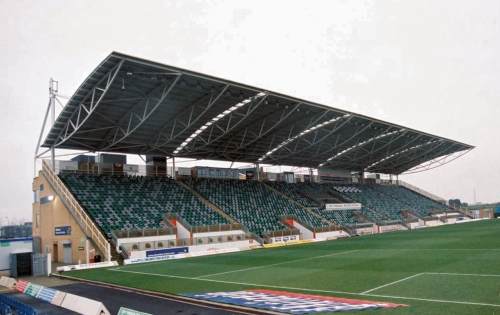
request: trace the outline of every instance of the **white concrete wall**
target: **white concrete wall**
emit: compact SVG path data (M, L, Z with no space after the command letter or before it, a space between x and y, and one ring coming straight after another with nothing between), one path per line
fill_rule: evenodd
M208 252L222 249L231 248L236 248L242 250L248 249L250 245L250 244L249 240L243 240L241 241L228 242L220 243L214 243L210 244L198 245L189 246L189 251L190 253L195 252L199 252L208 251Z
M400 230L405 230L407 229L403 226L399 224L393 224L391 225L380 225L379 228L379 232L381 233Z
M274 237L270 238L270 242L273 243L277 243L289 241L293 241L300 240L300 236L298 235L291 235L287 236L282 236Z
M316 233L316 239L319 240L326 240L335 239L343 237L348 237L349 235L349 234L342 230L336 230L338 231L333 231Z
M121 238L117 239L117 245L118 247L125 244L131 244L147 242L151 242L164 241L173 240L177 239L175 233L170 235L151 236L141 237Z
M302 239L308 240L314 238L314 233L310 230L305 227L299 223L297 221L293 220L293 226L299 230L302 236Z
M425 221L425 225L430 227L434 226L438 226L443 224L444 223L439 220L427 220L429 221Z
M170 255L169 259L185 258L187 257L207 255L222 253L227 252L233 252L237 251L248 250L252 244L251 240L241 240L243 241L226 242L222 243L218 243L199 245L188 246L189 252L185 254ZM143 250L139 251L135 251L131 252L130 259L142 259L146 257L147 250Z
M375 225L373 227L369 227L359 228L356 229L356 233L360 235L373 234L378 233L378 231Z
M177 238L180 239L189 239L191 238L191 234L189 230L184 227L179 221L176 221L177 234Z
M195 238L206 237L216 237L220 236L237 235L245 235L246 233L242 230L231 230L229 231L223 231L211 232L193 233L193 237Z

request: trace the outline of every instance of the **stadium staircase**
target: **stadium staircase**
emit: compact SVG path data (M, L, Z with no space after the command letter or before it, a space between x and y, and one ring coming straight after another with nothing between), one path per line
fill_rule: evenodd
M309 211L277 193L261 182L253 181L243 181L231 179L217 179L199 178L190 182L191 186L202 195L255 234L266 237L272 234L284 232L289 232L289 228L281 222L281 218L285 216L294 216L298 218L308 226L316 228L322 228L331 225Z
M229 222L232 224L238 224L238 222L233 218L226 213L216 205L210 201L198 192L195 190L189 185L185 183L181 180L177 180L177 183L183 187L188 190L194 195L203 203L214 211L217 212Z
M356 234L354 226L372 225L367 218L359 214L354 215L354 212L348 210L334 213L329 211L324 211L324 203L342 203L346 202L344 198L329 189L325 186L315 183L299 183L269 182L263 182L268 186L285 197L301 206L327 221L340 227L349 234ZM357 221L359 217L361 221Z
M265 185L278 194L279 194L290 201L291 202L302 208L306 211L308 211L311 215L315 216L320 220L322 220L325 224L329 224L330 225L335 224L335 222L332 222L326 218L311 210L311 208L305 206L299 202L295 200L286 194L270 185L266 182L261 182ZM300 224L300 220L296 220L299 222Z
M47 181L69 211L84 233L89 239L104 256L105 260L109 261L112 257L111 252L111 246L104 234L94 222L60 178L56 174L48 163L44 160L42 163L42 169L41 174Z

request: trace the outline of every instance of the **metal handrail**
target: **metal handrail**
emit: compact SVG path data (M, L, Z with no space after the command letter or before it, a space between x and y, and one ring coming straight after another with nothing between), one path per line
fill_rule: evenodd
M62 181L55 173L45 159L42 163L42 173L52 186L61 198L83 230L86 235L91 238L104 255L108 262L111 258L111 250L110 245L106 238L82 207Z

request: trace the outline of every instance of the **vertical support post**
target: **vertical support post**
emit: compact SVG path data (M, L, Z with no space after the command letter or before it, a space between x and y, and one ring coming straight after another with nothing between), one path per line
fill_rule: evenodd
M88 264L89 262L89 247L90 243L88 238L86 238L85 243L85 263Z
M173 156L172 159L172 177L175 181L176 178L175 165L175 156Z
M257 181L260 181L260 170L259 163L256 163L256 175Z
M313 177L313 169L311 168L309 168L310 182L314 182Z
M165 177L168 177L168 155L165 159Z
M50 79L49 84L50 102L51 122L51 127L54 125L55 121L55 109L56 95L58 91L58 85L57 81L56 81L51 78ZM55 150L54 146L51 146L51 165L54 172L56 172L55 163Z

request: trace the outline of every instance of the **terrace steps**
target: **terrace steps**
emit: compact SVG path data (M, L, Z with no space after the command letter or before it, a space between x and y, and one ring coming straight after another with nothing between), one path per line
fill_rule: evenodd
M265 182L261 182L268 188L279 194L298 206L304 209L310 213L314 216L322 220L322 221L331 225L337 225L336 223L329 220L328 220L309 208L304 206L286 194L275 188ZM342 226L343 230L345 227Z
M217 212L232 224L238 224L238 222L233 218L221 209L218 206L211 202L201 194L189 185L180 180L176 180L177 183L188 190L189 191L194 195L203 203L208 207Z

